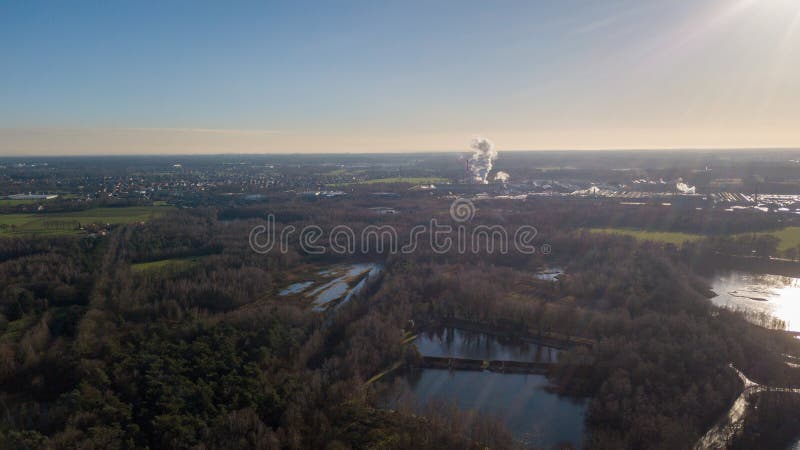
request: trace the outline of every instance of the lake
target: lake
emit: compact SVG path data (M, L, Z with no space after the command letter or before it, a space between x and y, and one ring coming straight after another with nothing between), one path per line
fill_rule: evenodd
M752 312L768 314L785 322L787 331L800 331L800 278L776 275L760 274L742 271L726 271L717 273L710 278L712 289L718 295L710 300L717 305L737 309L744 309Z
M476 410L497 415L516 438L527 447L552 447L558 444L568 443L577 448L581 447L584 430L584 420L588 401L560 396L547 390L549 383L545 375L500 373L487 371L453 371L437 369L412 369L398 374L416 404L423 405L432 400L442 400L450 402L465 410ZM421 332L415 341L420 355L490 360L556 362L559 353L558 349L516 339L504 338L486 333L470 331L451 327L446 327L432 332Z
M534 362L556 362L559 350L554 348L518 340L501 338L490 334L448 327L432 332L421 332L415 342L421 355L428 356L464 358L471 359Z
M414 400L421 405L433 399L451 402L464 410L476 410L497 415L516 438L527 447L549 448L566 442L579 449L583 444L584 422L588 401L560 396L547 390L548 380L542 375L501 373L485 371L451 371L440 369L412 369L402 375Z

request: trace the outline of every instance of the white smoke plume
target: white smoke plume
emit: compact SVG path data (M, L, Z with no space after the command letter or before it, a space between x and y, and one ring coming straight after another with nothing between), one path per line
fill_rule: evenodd
M502 171L498 171L494 178L495 181L506 182L510 179L510 175L507 173Z
M497 158L498 154L494 147L493 143L487 139L481 137L477 137L472 140L471 147L474 152L472 156L469 160L469 169L473 177L473 181L477 183L488 184L488 176L492 169L493 163Z
M676 190L681 193L686 194L695 194L696 192L696 187L694 186L690 186L682 181L679 180L676 184Z

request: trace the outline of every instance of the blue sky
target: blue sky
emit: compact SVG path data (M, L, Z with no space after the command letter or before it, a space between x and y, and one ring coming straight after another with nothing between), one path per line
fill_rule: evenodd
M502 148L633 148L739 146L793 146L800 143L793 126L800 117L795 105L800 98L800 32L796 32L800 4L794 0L558 0L550 1L305 2L105 1L0 1L0 153L222 152L454 150L467 145L472 134L486 134Z

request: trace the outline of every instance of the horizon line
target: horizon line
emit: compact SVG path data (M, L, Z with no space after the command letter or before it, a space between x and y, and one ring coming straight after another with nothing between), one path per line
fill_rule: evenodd
M224 152L217 153L211 152L185 153L146 153L132 152L110 153L72 153L60 154L38 153L0 154L0 158L35 158L62 157L66 158L77 157L114 157L149 156L172 157L201 156L315 156L338 155L391 155L414 154L463 153L472 153L468 148L463 150L400 150L378 151L324 152ZM679 151L684 152L735 152L758 151L787 152L800 151L800 147L662 147L640 148L567 148L545 149L501 149L500 152L514 152L518 153L529 152L663 152Z

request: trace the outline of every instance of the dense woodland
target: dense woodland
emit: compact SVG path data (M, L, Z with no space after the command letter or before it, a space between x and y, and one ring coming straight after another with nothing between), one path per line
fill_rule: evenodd
M765 256L775 251L775 243L714 238L678 247L583 231L586 226L642 226L719 234L777 227L760 216L743 214L733 221L693 210L632 210L587 203L587 208L547 199L526 202L482 201L471 225L500 224L510 229L531 224L538 228L537 243L549 243L552 254L431 252L425 244L409 255L372 250L356 257L305 254L294 237L287 253L256 254L248 245L248 231L273 212L279 228L315 224L327 229L343 223L357 230L375 222L395 225L403 237L415 225L434 217L447 222L450 200L426 196L385 202L402 213L376 217L369 198L355 193L349 199L313 202L280 197L253 205L234 203L180 210L151 222L117 227L106 237L20 238L0 239L0 448L510 448L516 445L496 419L457 410L448 405L429 405L424 414L378 409L382 385L365 381L399 361L413 361L417 352L402 341L411 329L447 319L467 320L530 334L557 333L592 340L596 345L569 350L549 375L555 389L566 395L591 397L586 442L590 448L689 448L727 410L743 388L730 363L758 382L779 386L800 386L800 370L785 364L785 355L800 356L800 343L784 333L757 326L738 313L717 308L709 302L709 288L692 270L703 258L720 253ZM320 313L276 295L291 281L291 273L309 265L320 267L353 259L382 262L386 270L354 301L332 313ZM785 444L796 438L797 428L772 432L776 420L760 408L748 422L740 448ZM134 271L133 264L191 256L193 264ZM564 266L568 272L556 283L537 281L531 275L543 266ZM765 395L758 404L783 402Z

